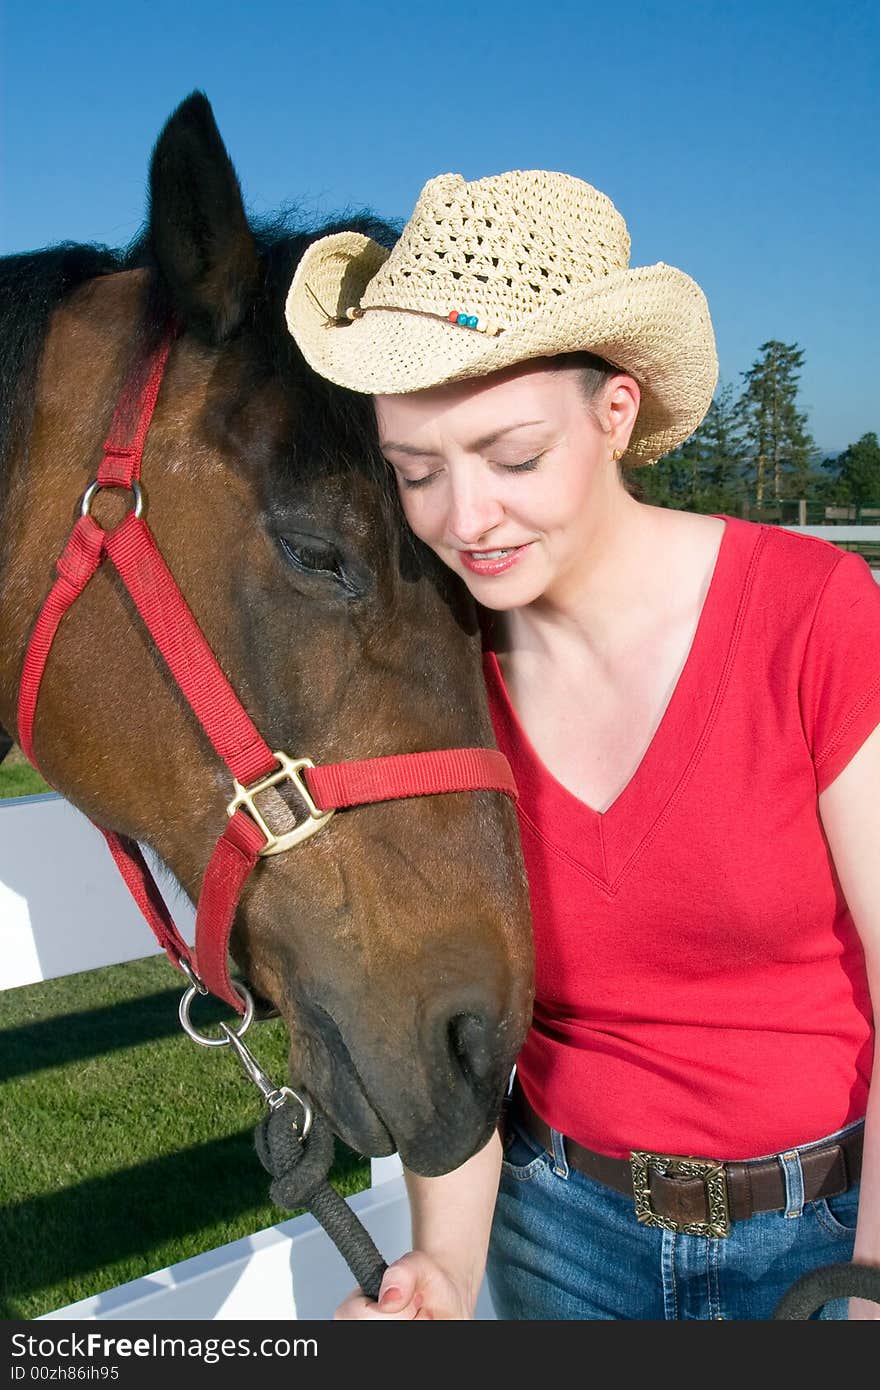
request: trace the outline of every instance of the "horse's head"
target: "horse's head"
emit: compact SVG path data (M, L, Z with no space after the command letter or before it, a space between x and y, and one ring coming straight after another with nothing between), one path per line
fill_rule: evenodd
M321 763L494 742L482 684L479 631L472 602L457 581L406 529L386 466L377 453L369 402L329 386L307 370L286 332L282 303L297 258L311 238L248 225L237 180L206 100L197 93L173 113L152 154L150 224L135 252L79 272L81 283L58 292L29 383L23 332L16 418L24 422L8 443L0 531L0 721L13 730L23 652L84 490L93 476L120 384L171 316L182 326L166 371L142 466L148 525L237 696L269 746ZM231 945L236 962L261 995L279 1009L291 1033L291 1083L309 1094L345 1142L368 1154L399 1150L411 1168L430 1175L457 1166L487 1139L530 1014L532 975L528 904L514 809L504 796L481 790L385 802L346 809L304 844L260 862L242 898ZM50 781L98 823L151 845L195 901L231 795L230 777L189 712L111 567L103 567L68 614L51 654L37 712L35 755ZM106 491L95 500L95 519L112 526L127 499ZM22 258L33 285L40 282L40 265L71 266L75 255ZM390 230L364 217L346 224L388 239Z

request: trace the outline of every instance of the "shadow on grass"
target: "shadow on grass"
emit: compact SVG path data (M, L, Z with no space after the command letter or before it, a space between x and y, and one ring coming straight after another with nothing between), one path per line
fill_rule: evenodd
M228 1223L238 1223L238 1231L211 1239L204 1248L196 1239L189 1244L191 1253L244 1235L243 1218L252 1217L251 1232L294 1216L267 1201L269 1176L259 1164L250 1130L210 1142L51 1194L32 1198L0 1209L0 1319L32 1317L35 1295L71 1280L101 1274L91 1293L151 1272L169 1262L162 1252L163 1246ZM337 1141L331 1181L347 1193L369 1182L369 1162ZM88 1295L84 1292L58 1302L65 1303Z
M177 1009L181 990L170 989L108 1005L91 1008L0 1030L0 1083L47 1068L57 1067L172 1036L180 1032ZM229 1008L222 1001L208 997L199 1001L198 1028L205 1029L229 1017Z

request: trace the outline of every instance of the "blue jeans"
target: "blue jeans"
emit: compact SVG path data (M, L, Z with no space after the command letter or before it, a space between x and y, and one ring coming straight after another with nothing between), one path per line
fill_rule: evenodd
M750 1320L771 1318L779 1299L799 1277L818 1266L852 1259L859 1194L858 1184L842 1195L803 1204L798 1157L785 1167L789 1210L758 1213L733 1225L727 1238L709 1238L669 1232L637 1222L633 1200L567 1166L563 1136L553 1130L553 1152L546 1150L514 1121L509 1123L486 1272L497 1318L508 1320ZM829 1301L818 1315L824 1320L845 1320L848 1300Z

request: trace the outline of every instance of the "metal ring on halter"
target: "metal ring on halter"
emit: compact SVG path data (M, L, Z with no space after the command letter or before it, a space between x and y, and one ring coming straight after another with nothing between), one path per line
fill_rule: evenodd
M144 501L143 491L139 483L134 480L127 484L117 483L103 484L96 480L89 485L84 494L81 505L81 516L90 516L92 501L99 491L106 487L127 487L131 491L134 501L134 515L137 520L143 515Z
M188 980L190 985L201 995L207 995L209 992L208 988L196 973L190 962L181 957L177 957L177 964L180 970L184 973Z
M190 1021L189 1012L192 1001L199 992L197 985L190 985L181 998L178 1011L180 1022L184 1030L193 1040L201 1045L212 1047L229 1046L229 1039L225 1037L211 1038L198 1031ZM234 1030L237 1037L241 1037L247 1031L254 1017L254 1000L247 988L234 980L233 987L245 1002L246 1008L240 1026Z

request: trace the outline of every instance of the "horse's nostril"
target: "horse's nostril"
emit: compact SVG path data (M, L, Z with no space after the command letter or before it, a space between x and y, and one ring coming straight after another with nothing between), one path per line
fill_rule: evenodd
M486 1020L476 1014L461 1013L450 1019L448 1025L448 1034L450 1049L466 1079L471 1082L484 1082L492 1071L495 1060L492 1045L492 1033Z

